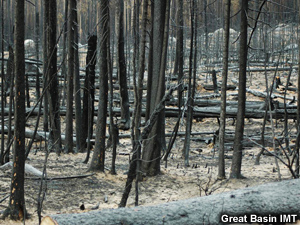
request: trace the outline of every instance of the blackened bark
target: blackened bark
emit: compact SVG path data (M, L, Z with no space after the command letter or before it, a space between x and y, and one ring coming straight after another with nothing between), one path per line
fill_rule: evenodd
M25 152L25 71L24 48L25 27L24 8L25 0L16 0L15 3L16 14L15 15L15 34L14 38L15 54L14 53L15 59L14 63L15 69L16 78L15 85L15 117L15 141L13 153L13 162L12 177L10 193L10 199L8 208L4 214L9 215L13 219L17 220L24 219L26 216L24 193Z
M183 92L183 88L181 83L183 82L182 77L183 79L183 65L184 61L183 38L183 24L184 26L183 19L183 0L177 0L178 7L177 16L177 28L176 37L177 35L176 44L176 57L178 65L178 85L179 83L178 92L178 106L180 110L183 104L182 94Z
M40 30L39 19L39 14L38 7L36 7L35 18L35 34L36 50L36 58L37 62L36 67L36 99L38 100L40 97L40 81L39 64L38 65L39 58L39 51L40 35L39 28ZM35 3L37 6L38 1L39 0L36 0Z
M226 178L225 171L225 160L224 156L225 148L224 150L225 138L226 114L226 100L227 86L228 68L229 44L229 40L230 16L230 12L231 0L227 0L226 2L225 11L225 20L224 28L225 32L224 35L223 56L223 69L222 76L221 97L221 104L220 119L219 140L219 153L218 174L218 179L224 179Z
M212 75L213 85L214 93L218 93L217 77L216 71L214 70L212 71Z
M137 104L136 100L138 99L137 88L137 82L136 84L137 78L136 74L137 72L138 61L137 59L139 51L139 44L138 32L137 32L139 28L139 1L137 0L134 1L134 5L133 24L133 30L132 28L133 36L133 44L134 42L133 51L133 60L132 58L133 64L133 78L134 98L135 100L134 105L134 109L133 116L131 117L135 118L136 110L136 104ZM134 133L135 121L133 118L131 126L131 134L132 144L134 147Z
M11 84L11 80L13 79L14 59L13 54L13 50L12 45L9 45L8 49L9 53L9 55L7 63L7 69L5 83L5 94L6 96L11 95L12 91L10 88Z
M128 90L127 81L126 64L124 46L124 23L123 19L124 15L124 1L120 0L116 1L116 8L117 20L116 24L117 28L117 58L118 76L120 89L121 103L121 119L120 128L126 130L130 128L130 122L129 101Z
M99 42L99 70L100 68L99 84L101 88L99 94L98 115L96 127L96 142L94 152L91 163L89 169L91 171L100 171L104 172L105 154L105 146L106 124L107 111L108 89L108 64L107 59L108 55L107 48L107 42L109 41L107 33L109 29L108 30L109 12L109 0L100 0L99 17L99 28L98 32Z
M26 100L26 104L27 108L30 108L30 99L29 88L28 75L25 75L25 88Z
M70 0L65 0L65 14L64 16L65 20L63 38L63 51L62 55L63 59L62 68L61 74L64 79L62 95L62 106L65 106L66 95L67 73L66 59L67 57L67 39L68 33L67 35L68 27L68 15L69 17L68 9L69 4L68 1Z
M112 160L111 169L110 173L113 175L116 175L116 170L115 166L116 156L118 137L118 133L119 134L117 125L114 123L113 116L113 81L112 66L112 62L113 60L111 56L110 49L110 42L108 41L106 42L107 52L107 59L108 69L109 89L109 122L110 120L109 129L110 136L109 139L111 140L112 150ZM108 26L107 34L108 38L109 41L110 39L110 27Z
M190 1L191 21L191 39L190 46L189 67L189 75L188 90L188 94L187 99L188 97L187 106L188 104L186 123L186 131L184 145L183 149L183 153L185 161L185 166L188 167L189 165L189 161L190 141L192 127L193 111L194 100L195 88L195 82L196 68L194 68L194 70L193 89L192 86L192 75L193 67L192 69L193 63L193 49L196 51L196 46L194 46L194 30L195 16L194 18L195 9L194 0ZM197 54L195 52L194 61L196 61L196 58Z
M248 0L242 0L241 17L241 22L240 45L240 49L239 56L240 54L239 67L239 81L238 102L238 106L237 119L235 131L234 149L230 177L233 178L244 178L241 174L242 156L242 151L243 147L242 143L244 130L245 106L246 98L246 77L247 55L247 29L248 23L247 25L247 20Z
M88 50L86 60L86 75L84 85L83 105L82 122L82 130L85 132L82 132L82 146L85 146L87 137L91 138L93 133L93 126L94 108L94 104L95 98L94 100L95 92L95 68L97 57L97 36L95 35L91 35L88 39ZM89 146L87 146L88 152L89 150ZM89 118L90 115L90 120Z
M140 53L139 57L140 61L139 73L138 78L137 91L136 95L137 99L135 99L135 117L133 118L134 122L134 128L133 153L129 168L126 184L119 207L125 207L132 185L134 178L136 178L136 197L135 204L138 205L138 176L140 168L141 143L142 140L141 135L141 118L143 89L143 85L145 66L145 56L146 34L147 17L148 11L147 13L148 5L148 0L145 0L143 3L142 29L141 44L139 53Z
M152 82L151 95L150 106L150 110L151 114L161 99L164 94L165 88L165 75L164 71L166 59L166 57L163 57L163 47L165 47L165 55L166 53L166 47L167 43L168 35L165 36L165 45L164 42L164 33L165 23L168 27L168 19L165 22L166 14L169 19L169 12L165 9L168 7L167 0L159 1L158 0L153 2L154 4L154 13L153 36L153 53L155 53L155 57L153 57L153 62L152 69L153 67ZM141 166L141 170L147 175L153 176L160 173L160 163L161 151L163 150L165 143L165 134L164 125L165 121L164 114L164 110L162 110L157 121L149 135L151 139L145 143L145 148L142 157L143 161ZM163 69L160 67L164 67Z
M1 143L0 160L0 164L1 166L4 162L3 163L4 155L4 144L5 140L4 135L4 108L6 103L5 86L5 80L7 80L7 79L4 74L4 1L2 1L1 14L2 14L1 19L1 32L2 30L1 37L1 47L2 45L1 53L2 57L1 64Z
M74 80L74 69L75 57L74 41L75 35L74 12L76 4L76 0L69 0L69 4L68 31L68 65L67 86L67 95L66 128L66 141L65 152L70 153L74 152L73 147L73 100Z
M145 119L146 121L149 119L150 115L151 94L152 87L153 61L153 30L154 12L154 3L155 2L151 1L151 8L150 6L151 12L151 22L150 20L151 26L150 24L151 29L149 33L149 47L148 62L148 66L147 70L148 74L147 83L147 91L146 108L146 112Z
M43 19L43 79L44 89L46 86L47 83L48 85L48 59L47 38L47 31L49 24L49 10L46 10L47 6L48 6L50 1L49 0L45 0L43 3L44 14ZM44 131L48 132L49 130L49 125L48 127L49 120L48 99L48 95L46 94L44 94L44 103L43 107L44 111L43 118Z
M52 0L54 1L49 2L48 8L49 12L49 28L47 33L48 35L48 52L47 50L49 63L48 70L49 78L48 76L49 84L49 106L50 126L51 130L50 132L53 145L53 149L59 156L61 152L61 139L60 110L59 95L58 90L57 67L57 48L56 39L57 17L57 9L56 0Z
M82 126L81 106L81 100L80 79L79 65L78 38L78 21L77 16L78 18L77 11L77 1L75 1L75 7L73 11L74 13L74 22L73 20L74 26L74 36L75 34L74 41L75 52L74 75L74 86L75 106L75 111L76 139L76 152L83 152L84 150L84 144L82 147L81 144Z

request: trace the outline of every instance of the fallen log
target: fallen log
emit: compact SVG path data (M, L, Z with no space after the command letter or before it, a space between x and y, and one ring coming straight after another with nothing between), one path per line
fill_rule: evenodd
M203 85L203 88L206 90L211 90L209 91L214 90L214 86L210 84L206 84L208 85ZM236 90L236 86L232 85L227 85L226 91L227 90ZM221 86L219 84L217 87L218 90L221 90Z
M254 90L247 88L246 87L246 92L249 93L253 94L255 96L265 98L267 97L267 93ZM280 98L284 99L285 97L282 95L274 94L274 92L271 96L271 98ZM294 98L295 97L292 97L286 96L286 99L289 100L294 100ZM297 99L295 100L296 102L297 100Z
M214 106L212 107L194 107L194 118L215 118L219 117L220 113L220 106ZM264 107L256 108L263 105L261 103L256 105L250 106L246 109L246 113L245 118L263 118L265 113ZM179 111L177 107L165 107L165 117L178 117ZM226 118L235 118L237 114L237 107L228 105L226 112ZM287 107L288 119L296 119L297 111L296 107L293 105ZM284 118L285 113L283 109L278 109L275 111L271 111L273 118L280 119ZM30 116L34 116L38 115L38 109L26 109L26 116L30 111ZM117 116L121 116L121 108L113 108L113 115L119 117ZM66 109L61 107L60 113L61 117L66 115ZM7 116L8 114L8 110L6 107L4 110L4 115ZM141 115L145 117L145 109L142 109ZM97 114L98 107L95 107L95 113L94 115L96 118ZM134 111L130 108L130 115ZM268 111L268 119L270 114Z
M165 224L179 225L186 224L223 224L225 219L224 215L239 216L247 220L242 222L260 222L250 220L252 216L258 218L264 216L268 218L277 216L278 220L280 215L289 214L294 214L300 217L300 201L296 200L300 198L300 179L295 179L265 184L253 187L207 196L172 202L154 206L144 206L128 208L108 209L83 213L65 214L57 214L44 217L41 224L43 225L100 224L110 225L111 224L156 224L154 225Z
M28 174L33 175L38 177L42 177L43 173L39 170L28 164L25 164L25 169L24 167L25 173L26 174ZM0 170L3 171L10 169L12 169L13 165L13 162L7 162L7 163L1 166L0 165Z
M291 68L291 67L279 67L280 68L274 67L268 67L267 69L261 68L247 68L247 72L263 72L268 71L266 72L275 71L287 71L291 70ZM235 69L230 70L233 72L239 72L239 68L237 68ZM298 66L293 66L295 67L292 67L292 69L296 70L298 70Z
M39 131L38 130L35 136L35 141L45 141L49 139L49 132ZM32 138L34 133L34 131L33 130L25 129L25 137L28 138ZM191 132L191 135L211 135L215 133L216 132ZM119 134L119 139L131 138L131 134ZM61 134L61 139L64 144L65 142L65 134ZM4 128L4 133L6 134L8 133L8 129L6 125ZM184 136L185 134L185 132L178 132L178 136ZM93 134L91 141L93 144L95 141L95 134ZM172 133L166 133L166 137L171 137L172 135ZM74 136L73 136L73 142L75 145L76 141L76 137ZM14 131L14 127L12 127L11 129L13 133ZM108 136L110 135L106 135L106 138L110 137ZM0 135L2 131L0 129Z

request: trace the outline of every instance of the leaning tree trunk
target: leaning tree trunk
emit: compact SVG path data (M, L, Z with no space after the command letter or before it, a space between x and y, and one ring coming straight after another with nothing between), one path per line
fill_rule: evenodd
M108 44L106 43L109 41L107 33L109 30L108 26L109 16L109 0L100 0L99 15L99 26L98 35L99 39L98 41L100 46L99 49L99 66L100 72L99 81L100 89L99 93L98 114L97 122L96 127L96 142L92 159L89 169L91 171L99 171L104 172L105 154L105 145L106 125L108 93L108 63L107 59L108 55L107 48Z
M242 178L241 172L242 158L242 151L243 147L242 143L244 130L245 106L246 98L246 77L247 55L247 33L248 23L247 16L248 4L248 0L242 0L241 19L240 47L239 59L239 81L238 102L238 106L237 119L235 131L234 149L230 177L233 178Z
M141 139L141 117L142 105L143 89L143 85L145 66L145 56L146 34L147 17L148 11L147 13L148 5L148 0L145 0L143 3L142 30L140 56L139 55L140 62L137 91L135 102L135 117L133 118L134 122L134 128L133 153L132 158L130 162L128 174L126 183L125 187L119 207L125 207L127 202L128 197L131 189L134 178L138 178L137 176L139 172L140 168L140 164L141 144L140 145ZM138 194L138 185L136 185L136 190ZM136 206L138 202L138 197L136 197ZM138 179L135 180L138 182Z
M227 88L228 66L229 47L230 23L230 12L231 0L227 0L226 2L225 11L225 20L224 29L225 31L224 36L223 57L223 68L222 77L221 98L221 104L220 119L219 140L219 152L218 175L218 179L225 179L226 175L225 174L225 160L224 156L225 148L224 146L225 142L225 138L226 116L226 104Z
M15 3L16 14L15 15L15 26L14 43L15 49L14 60L15 58L14 64L16 77L15 82L15 126L14 139L15 141L13 153L13 162L12 175L9 206L4 213L4 217L9 215L12 219L19 220L26 218L26 212L24 194L24 182L25 160L25 77L24 40L25 36L24 11L24 0L16 0Z

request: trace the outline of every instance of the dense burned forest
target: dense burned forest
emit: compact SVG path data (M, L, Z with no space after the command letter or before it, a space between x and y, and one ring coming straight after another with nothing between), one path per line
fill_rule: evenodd
M284 224L300 224L299 157L300 140L299 69L300 0L86 0L1 0L0 15L1 126L0 171L0 224L221 224L225 223Z

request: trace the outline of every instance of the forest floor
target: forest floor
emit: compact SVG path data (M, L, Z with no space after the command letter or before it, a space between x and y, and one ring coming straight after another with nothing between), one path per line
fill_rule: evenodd
M164 161L161 162L161 174L154 177L148 177L139 183L139 204L144 206L164 203L178 200L214 194L280 180L279 179L274 156L262 155L260 165L255 165L255 159L261 148L257 146L246 147L243 151L242 174L247 178L239 180L235 179L217 180L218 168L218 146L211 143L205 143L202 139L208 140L213 138L213 134L191 136L199 139L191 141L190 167L185 167L181 152L183 148L184 136L177 137L169 158L167 168ZM120 139L120 144L118 145L116 165L117 175L111 175L109 171L111 163L111 148L107 149L106 156L106 171L102 173L96 173L84 178L69 179L68 177L77 175L92 174L88 170L89 164L82 163L87 153L69 154L63 154L59 157L54 153L50 153L47 164L47 174L49 178L66 178L64 179L52 179L47 182L47 190L43 204L42 216L61 213L79 213L92 210L98 206L98 210L106 208L117 208L121 198L125 185L131 148L131 139ZM40 185L40 180L31 179L32 176L28 175L25 181L25 191L26 207L32 219L26 220L26 224L38 224L37 207L37 202ZM217 118L204 118L201 122L193 121L193 132L215 132L218 128ZM42 171L46 153L38 145L34 145L27 163ZM245 135L260 137L262 125L262 119L245 119ZM11 170L0 171L0 200L10 192ZM232 149L229 145L226 154L226 176L229 177L231 163ZM281 179L291 179L292 177L287 167L279 161ZM258 76L253 78L256 82L251 88L262 91L265 80ZM171 133L176 120L175 118L168 118L166 122L166 132ZM232 119L227 119L226 132L234 133L235 126ZM135 189L133 187L126 206L130 207L134 206L135 194ZM278 126L275 130L275 135L283 135L283 121L278 121ZM272 136L271 124L268 120L266 127L266 135ZM9 198L0 204L0 211L4 210L8 204ZM23 224L5 219L0 224ZM258 99L247 94L247 100ZM185 131L185 123L180 126L180 131ZM289 120L290 127L294 127L294 122ZM129 133L129 131L120 131L120 133ZM288 161L285 157L281 156L283 160ZM291 92L290 96L297 95ZM295 78L291 82L296 83ZM81 210L83 205L85 209ZM272 151L272 147L268 148Z

